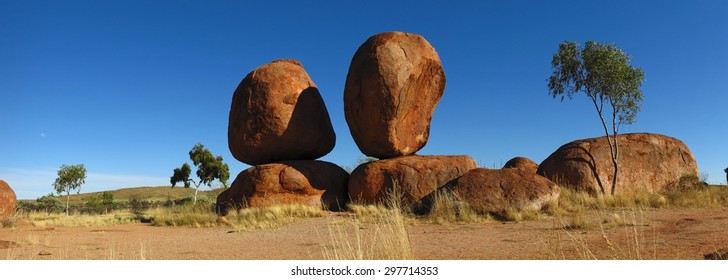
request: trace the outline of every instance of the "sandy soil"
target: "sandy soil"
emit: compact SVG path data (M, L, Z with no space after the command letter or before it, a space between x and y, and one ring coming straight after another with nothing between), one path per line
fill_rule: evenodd
M599 213L591 217L597 221L615 214L621 214L630 225L608 225L603 230L598 223L587 229L564 229L567 222L552 218L540 221L510 222L492 222L462 225L440 225L426 224L414 225L409 228L410 238L416 259L474 259L478 260L549 259L703 259L704 254L728 247L728 209L690 209L649 211L642 213ZM267 259L271 260L324 259L323 246L333 246L327 225L342 219L341 215L332 214L325 217L307 219L279 228L246 232L233 232L227 228L156 227L146 224L136 224L100 227L69 227L39 228L27 225L20 225L14 229L0 228L0 259L124 260L128 259L174 260ZM365 231L373 229L365 225L359 229Z

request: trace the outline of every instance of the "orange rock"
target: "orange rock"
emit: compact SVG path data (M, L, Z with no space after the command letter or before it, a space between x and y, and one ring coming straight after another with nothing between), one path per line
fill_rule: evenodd
M422 156L414 155L382 160L378 160L360 165L352 172L349 182L349 195L353 201L361 203L371 203L384 202L393 191L395 182L402 197L402 201L407 204L415 202L436 190L452 180L461 176L471 170L477 168L476 162L470 156Z
M431 119L435 108L445 89L446 80L440 59L434 48L421 36L415 34L400 32L388 32L372 36L358 49L352 59L346 81L344 92L344 105L345 115L351 134L360 150L366 155L382 159L392 158L404 155L412 155L423 147L428 142Z
M344 169L332 163L321 161L302 161L289 161L255 166L240 172L229 188L221 193L217 199L217 206L218 212L224 215L231 209L250 207L262 207L283 204L300 204L320 206L326 209L334 211L342 210L348 202L348 198L346 189L349 175Z
M516 157L506 162L502 169L511 168L519 169L533 173L537 173L536 172L538 168L538 164L530 159L529 159L525 157Z
M656 192L679 181L681 177L687 175L698 176L698 169L696 161L693 155L686 145L678 139L664 135L644 133L634 133L618 135L619 153L619 174L616 193L626 193L642 191ZM601 180L606 193L610 193L613 179L613 167L606 136L573 141L562 146L553 153L539 165L538 173L558 183L563 187L568 187L596 194L601 192L597 179Z
M5 181L0 180L0 219L8 218L15 216L16 212L17 205L17 201L15 193Z
M531 172L513 168L503 169L492 169L478 168L471 171L449 184L444 189L451 191L458 198L467 203L475 210L480 213L492 213L498 215L504 215L507 209L539 211L550 202L557 200L560 194L560 187L546 178Z
M285 160L312 160L324 156L332 150L335 144L335 136L325 104L316 86L297 60L277 60L259 67L247 75L234 92L229 116L228 133L228 143L231 152L236 159L250 165L265 164Z

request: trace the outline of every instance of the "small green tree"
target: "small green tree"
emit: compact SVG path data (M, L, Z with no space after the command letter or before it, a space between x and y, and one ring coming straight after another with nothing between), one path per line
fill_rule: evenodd
M617 137L621 124L632 124L635 120L636 114L640 109L643 97L640 87L644 78L644 72L639 68L635 68L629 65L630 57L614 45L588 41L583 48L574 42L565 42L560 44L558 52L553 56L552 63L553 72L548 81L549 94L554 98L560 96L562 101L567 97L571 99L575 93L582 92L591 100L598 114L609 144L610 154L614 169L611 190L611 195L615 194L618 177L618 167L619 149ZM606 112L611 118L611 132L604 116L605 103L611 107L611 112ZM601 181L597 178L602 193L606 193Z
M728 167L724 169L724 171L726 174L726 181L727 183L726 184L728 185Z
M69 165L71 166L63 165L61 166L57 173L58 176L53 184L55 189L58 194L66 193L67 198L66 201L66 215L69 216L69 206L70 192L75 189L79 194L81 185L85 184L86 174L86 170L83 164L78 164L76 165Z
M227 189L227 181L229 178L229 168L227 164L223 162L223 158L220 156L214 156L208 149L204 148L204 144L198 143L190 150L189 155L197 169L196 173L199 178L199 181L190 180L191 168L186 162L179 168L173 169L173 174L170 178L170 182L174 188L178 182L182 182L186 188L190 188L192 182L195 186L195 192L193 200L193 204L196 204L199 187L202 185L212 186L213 181L217 179Z

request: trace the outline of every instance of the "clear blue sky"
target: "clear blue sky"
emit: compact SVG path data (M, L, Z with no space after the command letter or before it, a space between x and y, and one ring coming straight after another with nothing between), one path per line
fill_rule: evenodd
M645 70L644 104L635 124L622 128L622 132L655 132L675 137L687 143L710 182L725 183L724 169L728 164L728 1L460 1L282 1L0 1L0 178L8 182L20 198L31 199L51 192L57 169L63 164L84 163L89 173L83 193L127 187L168 185L172 169L189 160L187 152L200 141L215 154L222 155L231 168L231 180L247 166L234 160L227 147L227 123L232 94L243 77L258 66L279 58L299 59L323 95L337 136L336 148L322 159L350 167L362 156L351 138L343 113L343 88L352 54L369 36L386 31L403 31L422 34L438 50L447 78L447 87L433 118L428 145L418 154L468 154L484 167L498 167L514 156L525 156L540 162L561 145L576 139L603 136L597 115L585 97L559 103L548 95L546 79L551 73L550 61L559 44L566 40L581 42L591 40L615 44L633 57L632 64Z

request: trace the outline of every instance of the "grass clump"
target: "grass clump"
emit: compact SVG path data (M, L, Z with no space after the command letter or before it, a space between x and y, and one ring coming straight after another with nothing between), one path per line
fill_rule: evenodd
M209 227L228 226L239 232L252 230L273 228L289 224L303 218L318 217L323 216L324 211L317 207L301 205L293 205L289 204L272 206L263 208L246 208L235 211L231 211L225 216L219 216L211 205L198 203L197 205L186 205L171 207L158 208L152 211L147 212L152 221L152 225L159 226L176 226Z
M23 218L27 220L31 225L38 227L80 227L103 226L138 223L139 221L134 214L124 211L115 211L107 214L97 214L91 215L87 214L73 215L67 216L63 213L31 212L23 214Z
M246 231L273 228L283 226L305 218L322 217L325 211L318 207L303 205L287 204L285 205L279 205L262 208L247 208L232 212L221 218L222 222L233 227L235 231L241 232Z
M402 194L397 183L393 181L393 188L387 192L386 200L374 205L367 205L349 204L348 208L353 214L347 219L328 225L330 245L322 247L324 258L331 260L370 260L374 259L407 260L415 259L408 226L415 222L409 207L403 208L402 201Z

